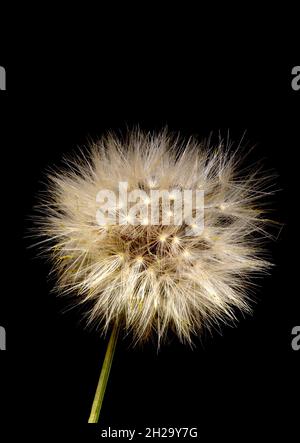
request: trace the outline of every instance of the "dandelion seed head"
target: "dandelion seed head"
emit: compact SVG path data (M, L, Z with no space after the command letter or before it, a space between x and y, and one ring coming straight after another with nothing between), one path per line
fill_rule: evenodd
M89 324L100 325L105 331L115 320L122 321L125 329L133 332L136 343L156 334L159 344L171 328L181 341L190 343L194 333L221 323L235 321L236 310L251 312L248 289L251 275L267 271L270 265L265 258L262 240L268 236L264 214L264 199L271 194L269 178L257 169L252 172L240 168L240 153L221 142L217 147L191 139L184 141L163 131L157 134L146 134L133 130L124 141L112 134L89 146L89 153L70 159L64 168L50 174L47 191L41 199L36 229L40 237L40 246L51 259L57 279L57 291L62 294L73 294L74 303L89 302ZM162 226L161 222L152 225L150 215L141 217L141 224L133 224L131 215L125 213L126 204L122 199L116 210L122 223L112 223L114 213L109 214L105 224L100 227L96 220L98 204L96 196L100 189L108 189L115 192L119 182L127 182L130 189L141 189L149 195L152 189L168 190L173 205L173 189L202 189L204 193L204 228L200 231L197 221L188 224L188 229L181 225ZM150 197L145 197L144 202L150 206ZM166 215L174 215L170 209Z

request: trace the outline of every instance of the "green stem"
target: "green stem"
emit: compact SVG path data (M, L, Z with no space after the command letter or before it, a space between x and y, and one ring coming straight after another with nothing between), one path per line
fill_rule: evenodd
M100 412L102 405L105 392L109 376L115 349L119 331L119 327L117 323L115 323L108 343L106 352L100 375L95 395L91 410L90 416L88 422L89 423L97 423L98 421Z

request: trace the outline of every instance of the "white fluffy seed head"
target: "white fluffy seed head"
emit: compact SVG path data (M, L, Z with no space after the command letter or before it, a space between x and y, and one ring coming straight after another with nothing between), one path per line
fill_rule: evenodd
M252 172L240 170L240 153L221 143L216 148L195 139L180 140L163 131L157 134L146 134L133 130L124 141L112 134L91 145L87 153L67 161L67 167L50 174L47 189L39 207L40 214L37 218L38 234L43 237L39 243L51 259L57 276L57 288L60 293L73 293L75 303L87 302L89 324L100 325L105 331L114 321L122 321L125 329L132 331L136 341L141 341L156 333L159 343L170 327L182 341L191 343L192 336L207 327L235 319L236 309L250 311L248 293L251 275L268 269L269 263L264 259L262 241L266 236L263 203L264 197L270 194L269 177L256 170ZM120 224L99 226L96 221L96 213L99 206L95 198L100 189L107 189L117 192L119 182L128 182L129 189L142 189L148 193L152 189L202 189L204 193L204 231L191 232L182 225L152 225L146 217L140 225ZM115 209L122 218L123 202Z

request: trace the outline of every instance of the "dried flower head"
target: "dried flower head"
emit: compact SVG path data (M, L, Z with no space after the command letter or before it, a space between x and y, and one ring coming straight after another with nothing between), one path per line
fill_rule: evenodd
M263 254L262 240L266 237L263 204L264 197L270 194L269 178L256 167L256 171L240 170L240 153L229 145L224 146L222 142L216 148L191 138L185 141L170 135L165 130L158 134L145 134L139 131L132 131L124 141L112 134L91 145L87 153L68 160L65 169L50 173L47 191L41 200L38 222L39 235L45 236L40 243L51 258L58 280L57 288L60 293L73 293L77 303L87 302L89 323L100 325L105 331L112 322L122 320L125 329L133 332L136 341L144 340L155 331L159 343L170 327L184 341L191 342L191 337L204 327L235 319L236 308L242 311L250 311L248 293L252 275L267 269L269 265ZM139 222L131 223L126 200L119 199L115 208L106 212L107 223L98 224L99 192L104 189L117 193L119 184L126 182L129 190L141 190L149 196L152 190L168 190L170 202L168 209L160 202L158 209L159 223L151 224L151 214L145 210L151 199L145 198L139 212ZM181 223L162 224L161 216L167 211L172 220L175 199L172 194L174 190L204 190L203 228L197 230L197 218L190 224L185 220Z

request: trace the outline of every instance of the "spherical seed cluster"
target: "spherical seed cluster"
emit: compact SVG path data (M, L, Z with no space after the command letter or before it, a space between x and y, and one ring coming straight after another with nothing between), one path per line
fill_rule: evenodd
M182 341L191 342L191 337L202 329L223 321L234 320L236 308L245 311L250 309L246 290L252 281L248 278L254 273L264 271L270 266L261 253L261 238L266 236L261 199L270 193L267 184L269 179L257 170L252 172L239 170L239 153L221 143L216 148L193 139L180 140L163 131L158 134L145 134L139 131L132 131L125 140L110 135L91 145L87 154L68 160L66 168L50 173L47 191L41 200L38 220L38 233L44 237L40 244L51 258L58 282L57 289L62 293L73 293L77 303L88 302L88 322L101 325L105 330L112 322L122 321L125 329L133 332L136 341L141 341L156 332L159 344L169 328L173 329ZM151 224L150 213L141 217L138 223L130 224L130 215L124 211L124 202L120 201L115 210L118 222L99 225L96 215L99 208L97 197L99 190L106 189L117 192L119 182L128 182L128 190L141 189L149 195L151 190L168 190L172 201L172 189L204 190L204 228L197 232L197 220L189 226L185 221L181 225L157 223ZM158 208L161 216L165 209L162 205ZM147 197L143 203L151 204Z

